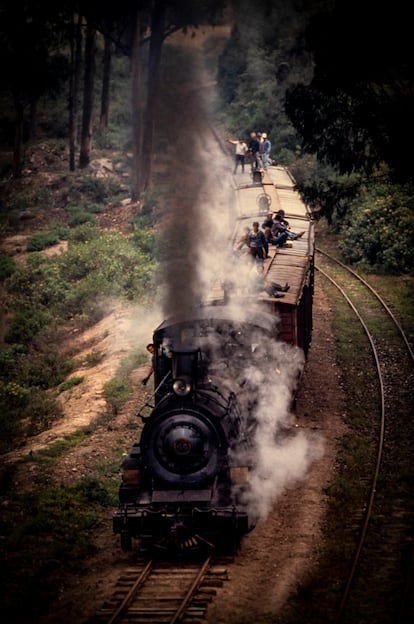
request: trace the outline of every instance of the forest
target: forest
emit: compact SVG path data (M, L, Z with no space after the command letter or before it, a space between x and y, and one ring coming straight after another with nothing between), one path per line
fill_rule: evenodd
M266 129L272 140L272 160L291 166L304 199L340 234L343 259L387 272L411 272L414 265L411 147L413 136L413 47L406 4L398 0L391 11L369 0L361 5L354 0L291 0L226 2L222 0L189 1L183 0L106 3L65 1L58 4L45 1L13 2L2 2L0 52L3 70L0 98L0 131L3 221L8 221L13 187L4 180L20 177L28 147L46 138L69 150L70 170L86 169L90 163L92 146L131 152L131 195L137 200L151 188L153 155L162 143L158 113L159 83L169 39L175 32L201 28L203 24L231 24L231 32L216 69L220 100L216 118L230 132L247 136L251 129Z
M368 1L363 14L355 0L294 0L225 2L220 0L121 1L117 3L30 0L26 2L6 0L1 3L0 50L3 72L0 94L0 236L2 240L42 213L44 220L27 242L28 262L22 268L7 251L0 252L0 285L7 305L2 311L0 365L0 401L3 406L2 446L7 449L22 426L32 435L60 416L57 401L43 391L53 387L62 390L74 364L56 348L67 323L76 322L81 328L94 324L103 312L96 302L110 296L146 303L156 281L157 261L170 250L155 230L160 177L154 174L154 155L164 154L165 164L175 158L174 147L168 140L168 121L164 111L173 103L162 80L181 81L184 66L170 42L176 32L192 38L206 26L226 29L219 54L214 57L206 46L205 60L216 79L218 94L214 111L216 124L226 136L247 136L252 129L266 131L272 143L271 160L291 168L300 191L318 219L324 219L337 235L343 260L365 270L387 275L412 275L414 264L414 185L410 154L413 129L411 114L414 95L412 42L406 5L397 0L392 13ZM137 205L126 236L121 232L104 233L96 224L105 207L119 205L130 199ZM69 242L68 252L50 260L38 252L64 241ZM96 157L113 168L111 177L98 178L90 165ZM125 389L122 381L108 391L115 405ZM36 186L30 181L37 170L44 176Z
M2 513L0 527L1 557L8 562L0 574L2 614L11 600L19 603L23 618L60 597L62 571L77 574L93 557L94 539L100 531L109 540L102 521L117 504L120 456L136 429L136 413L120 428L117 418L127 404L132 414L144 392L136 373L147 363L144 342L130 332L127 356L120 356L115 372L104 367L117 358L107 345L113 331L119 339L125 308L131 313L133 326L154 327L153 309L163 294L158 287L160 263L178 251L180 272L188 261L181 223L175 231L169 219L169 193L185 190L184 176L192 169L184 138L176 146L168 112L172 110L190 137L195 119L175 99L175 85L189 82L187 52L175 42L202 38L203 61L216 93L211 109L216 136L248 138L250 131L266 131L272 143L271 161L289 167L318 224L330 232L342 259L367 276L373 275L412 328L412 285L414 265L414 186L411 150L413 142L414 60L409 3L397 0L390 6L363 0L120 0L111 3L94 0L2 0L0 7L0 55L2 71L0 86L0 436ZM84 415L75 401L81 397L89 423L56 440L51 436L46 450L26 452L32 442L61 423ZM87 384L97 368L100 372L99 388ZM167 236L161 232L161 220L171 226ZM227 143L230 172L234 153Z

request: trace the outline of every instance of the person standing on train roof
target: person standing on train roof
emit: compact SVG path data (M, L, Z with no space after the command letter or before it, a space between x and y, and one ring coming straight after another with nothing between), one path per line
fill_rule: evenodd
M255 132L251 132L250 137L247 144L249 153L251 156L252 169L256 170L260 168L260 156L259 152L260 148L260 143L258 138Z
M250 253L253 259L257 259L263 262L265 258L265 254L266 242L265 237L263 231L259 230L259 224L256 220L252 225L252 229L249 233L248 238Z
M271 143L269 139L268 138L267 133L263 132L261 136L260 150L260 154L264 170L268 169L270 151L271 149Z
M236 175L238 166L241 165L242 174L244 172L245 160L246 153L249 151L247 145L244 140L241 138L237 140L229 139L226 141L234 145L235 145L235 164L233 174Z

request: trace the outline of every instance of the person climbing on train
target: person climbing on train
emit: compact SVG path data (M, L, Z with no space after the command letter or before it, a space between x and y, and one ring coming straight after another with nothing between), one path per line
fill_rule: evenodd
M227 143L228 142L235 145L235 163L233 173L234 176L237 172L237 169L240 164L242 173L244 173L245 161L245 157L248 151L247 143L241 138L237 140L231 139L227 139Z
M155 348L153 343L150 343L146 345L146 347L147 351L152 355L151 360L151 366L149 371L146 377L142 379L142 380L141 384L145 386L148 382L151 376L154 372L155 366Z
M253 260L258 259L263 261L265 257L266 240L263 232L259 228L259 222L255 221L252 225L252 229L249 233L248 238L248 242L251 256Z
M233 251L238 253L241 252L249 252L249 237L250 229L249 227L245 227L242 234L235 244Z

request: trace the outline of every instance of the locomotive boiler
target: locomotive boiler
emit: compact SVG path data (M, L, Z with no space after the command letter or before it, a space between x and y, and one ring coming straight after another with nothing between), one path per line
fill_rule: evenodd
M256 370L267 367L266 349L275 339L275 319L261 311L238 320L227 320L225 308L201 308L196 319L164 322L154 333L154 404L149 416L140 416L144 422L140 438L122 464L122 482L119 493L120 506L113 518L113 532L120 534L123 551L131 550L133 538L147 546L165 550L184 551L204 549L235 550L242 536L254 527L254 518L249 517L246 506L248 495L248 474L253 462L251 450L256 404L254 389L248 371L251 365Z

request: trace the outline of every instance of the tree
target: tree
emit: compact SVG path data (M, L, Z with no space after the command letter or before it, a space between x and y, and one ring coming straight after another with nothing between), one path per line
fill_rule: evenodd
M46 92L58 92L67 76L67 60L60 51L65 39L65 30L62 26L62 22L60 9L48 4L32 1L21 3L10 0L0 6L0 58L2 65L2 91L11 93L15 115L14 152L13 159L13 174L16 178L20 175L23 161L23 141L25 117L26 110L31 110L32 116L31 123L33 126L33 114L36 108L36 101Z
M101 101L100 120L99 125L101 129L107 129L109 117L109 101L111 65L112 45L112 39L107 31L110 30L110 25L108 24L104 34L103 72L102 83Z
M69 100L68 104L69 108L69 164L71 172L75 170L75 160L78 126L79 89L81 73L82 53L82 19L79 13L73 10L72 14L70 43L71 53L71 59L70 63L71 67L69 91Z
M299 84L288 92L286 106L287 114L303 139L303 145L306 150L317 155L318 159L330 163L343 173L358 171L370 174L385 160L397 178L410 180L414 174L411 164L411 154L414 135L413 111L414 107L414 50L408 6L401 0L396 0L391 11L385 6L372 1L365 2L363 13L357 0L337 0L333 5L333 10L316 16L309 27L307 40L315 61L314 77L309 84Z
M95 57L96 53L96 31L95 26L91 18L87 18L85 41L84 68L83 110L80 146L79 164L80 168L84 168L90 163L90 154L92 145L93 125L94 86L96 63Z
M155 2L152 13L151 26L151 33L149 51L148 76L147 96L144 117L145 121L144 125L142 151L142 161L141 187L143 191L148 187L150 179L153 149L156 106L158 99L158 93L160 66L162 46L165 34L165 28L166 6L164 2Z
M144 30L142 25L151 15L151 26L149 38L149 54L144 113L142 118L138 119L141 113L138 103L140 95L137 90L141 90L142 101L142 71L136 67L136 63L143 61L141 54L139 61L137 31L135 33L132 56L133 96L133 105L134 167L140 167L139 171L133 171L134 184L132 192L133 198L138 199L149 186L151 175L151 165L153 158L153 150L155 119L158 101L158 90L159 72L162 54L162 46L167 37L179 30L184 30L190 26L196 27L201 23L215 23L224 5L224 0L207 0L202 3L195 3L191 0L155 0L152 4L150 13L141 4L140 21L142 34ZM148 41L141 36L141 46ZM136 8L136 16L140 10Z

